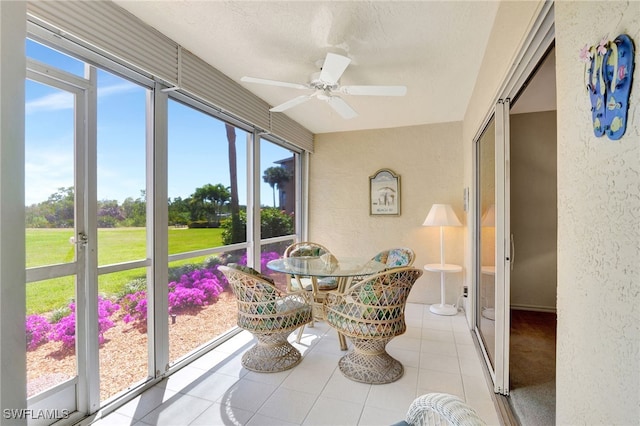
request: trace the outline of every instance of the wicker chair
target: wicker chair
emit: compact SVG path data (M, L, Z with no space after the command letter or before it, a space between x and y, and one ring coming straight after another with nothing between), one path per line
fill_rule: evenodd
M388 342L406 331L404 313L406 301L413 284L423 273L417 268L405 267L392 269L378 274L369 276L360 282L352 286L343 294L336 292L329 292L324 304L325 316L328 323L352 342L352 349L339 360L339 368L345 376L355 381L373 384L390 383L400 378L404 371L402 364L387 353L385 349Z
M288 294L280 292L274 285L271 279L250 268L233 264L217 267L226 277L237 300L238 316L237 323L239 327L252 333L257 338L257 344L244 353L241 364L248 370L259 372L278 372L292 368L301 361L301 353L288 342L288 337L291 332L312 320L312 310L307 292L303 291Z
M405 421L396 425L423 426L431 425L440 426L483 426L486 424L478 415L473 408L468 405L456 396L443 393L429 393L418 397L412 402L407 413Z
M337 281L331 277L317 279L317 277L306 277L299 275L294 275L288 278L287 284L289 291L293 291L303 289L310 291L314 291L314 294L323 291L333 290L337 288ZM292 244L286 248L283 254L283 258L298 257L319 257L326 254L332 254L327 248L317 243L311 242L300 242Z
M413 250L409 248L402 247L398 248L393 248L382 251L373 256L371 260L377 261L385 264L387 270L394 268L412 266L415 259L415 254ZM367 277L366 276L359 276L351 278L351 286Z
M310 325L313 326L314 319L323 320L322 304L328 291L337 289L337 280L333 277L319 278L314 276L308 277L297 275L287 276L288 291L306 290L312 293L313 311L314 315ZM320 244L312 242L299 242L291 245L286 248L283 254L283 258L298 257L319 257L326 254L331 254L329 250ZM304 328L304 324L298 333L297 342L299 343L303 334Z
M412 266L415 259L415 254L413 250L409 248L403 247L393 248L382 251L374 256L372 259L373 260L386 264L388 269L399 267Z

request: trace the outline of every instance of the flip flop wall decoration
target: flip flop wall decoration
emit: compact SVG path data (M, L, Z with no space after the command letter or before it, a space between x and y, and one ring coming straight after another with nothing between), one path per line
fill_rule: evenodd
M628 35L622 33L612 41L608 41L605 36L597 46L584 46L580 51L580 58L585 64L585 82L591 104L593 130L596 137L600 137L606 134L611 140L618 140L625 134L634 66L634 43Z

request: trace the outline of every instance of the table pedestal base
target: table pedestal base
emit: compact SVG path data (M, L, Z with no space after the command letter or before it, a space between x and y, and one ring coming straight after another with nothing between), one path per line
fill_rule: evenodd
M434 304L430 306L430 311L433 313L440 315L447 315L451 316L453 315L457 315L457 308L451 305L445 304Z

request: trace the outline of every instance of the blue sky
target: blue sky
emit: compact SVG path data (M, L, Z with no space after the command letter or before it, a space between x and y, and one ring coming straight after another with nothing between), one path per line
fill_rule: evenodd
M121 202L128 197L138 198L145 187L146 89L103 70L98 71L98 107L97 151L98 199L115 199ZM26 86L26 205L44 201L60 187L73 186L73 96L62 90L28 80ZM174 101L169 102L169 198L188 197L196 188L208 183L229 185L227 141L224 123ZM27 56L77 75L83 76L83 66L81 62L32 42L27 42ZM246 132L236 128L237 160L240 204L246 204ZM261 170L275 165L275 161L292 156L290 151L263 140L261 146ZM266 183L261 184L262 205L272 205L272 190Z

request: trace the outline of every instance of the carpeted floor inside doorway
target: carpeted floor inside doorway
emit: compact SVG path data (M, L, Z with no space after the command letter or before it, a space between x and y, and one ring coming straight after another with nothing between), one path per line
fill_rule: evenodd
M540 312L517 310L511 310L510 360L510 399L513 410L523 426L551 426L555 424L555 372L556 332L557 317L555 313Z

